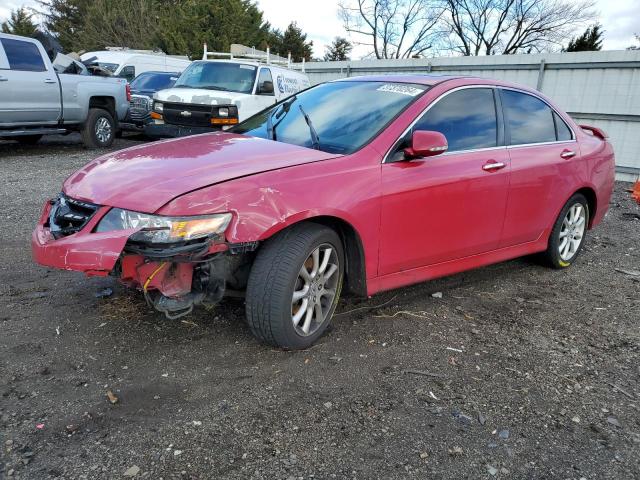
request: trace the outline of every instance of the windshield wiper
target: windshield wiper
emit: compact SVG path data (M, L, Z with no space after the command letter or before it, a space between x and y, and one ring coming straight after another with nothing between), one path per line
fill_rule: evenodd
M283 103L281 104L281 108L277 108L270 112L267 118L267 135L269 139L276 140L276 136L275 131L276 127L281 123L285 116L289 111L290 107L297 98L298 97L294 95ZM275 115L278 120L274 125L273 118Z
M224 91L228 91L228 89L224 87L216 86L203 86L199 88L213 90Z
M301 104L299 108L309 128L311 138L312 142L312 148L320 150L320 139L317 133L310 118L304 110Z

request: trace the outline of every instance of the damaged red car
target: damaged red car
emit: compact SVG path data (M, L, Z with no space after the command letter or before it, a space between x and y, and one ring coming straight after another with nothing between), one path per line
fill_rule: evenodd
M171 318L189 313L196 304L218 302L228 293L245 293L247 322L259 341L285 348L305 348L317 340L328 327L342 291L363 296L538 252L555 268L569 267L579 255L587 230L600 223L607 210L614 183L614 153L602 130L577 124L540 93L521 86L485 79L426 76L355 77L318 85L262 111L231 130L148 144L99 157L69 177L58 196L46 203L32 238L33 258L42 265L102 276L111 275L142 291L148 302Z

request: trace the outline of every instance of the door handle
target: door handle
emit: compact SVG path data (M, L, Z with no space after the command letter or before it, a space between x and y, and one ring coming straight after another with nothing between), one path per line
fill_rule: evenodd
M571 150L566 149L561 152L560 157L564 159L568 159L572 158L576 156L576 152Z
M4 82L8 81L8 78L0 76L0 82Z
M506 167L506 164L501 162L490 161L485 164L484 164L482 168L484 171L488 171L490 172L502 169L502 168Z
M46 79L45 78L44 83L51 84L57 83L55 82L57 81L50 79Z

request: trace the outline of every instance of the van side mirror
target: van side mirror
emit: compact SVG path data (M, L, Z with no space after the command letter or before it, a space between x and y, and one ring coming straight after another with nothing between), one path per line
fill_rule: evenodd
M446 138L442 133L434 131L425 131L415 130L412 135L411 146L404 149L404 154L406 159L409 159L434 156L441 154L447 151L448 147L448 143Z
M274 91L274 86L272 81L264 81L259 86L258 90L258 94L263 95L273 95Z

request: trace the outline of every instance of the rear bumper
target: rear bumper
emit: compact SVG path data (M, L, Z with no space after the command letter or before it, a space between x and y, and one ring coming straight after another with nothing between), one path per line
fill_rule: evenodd
M55 239L46 225L51 206L48 202L44 208L40 220L33 233L31 240L32 254L34 261L43 266L66 270L79 271L92 275L106 275L113 270L122 252L129 237L133 232L129 230L116 231L100 233L92 233L94 228L102 217L109 209L109 207L102 207L82 230L70 236Z
M145 135L155 138L168 138L181 137L205 133L209 133L219 131L221 128L207 127L201 127L187 126L168 124L157 124L151 123L144 126L144 131Z

